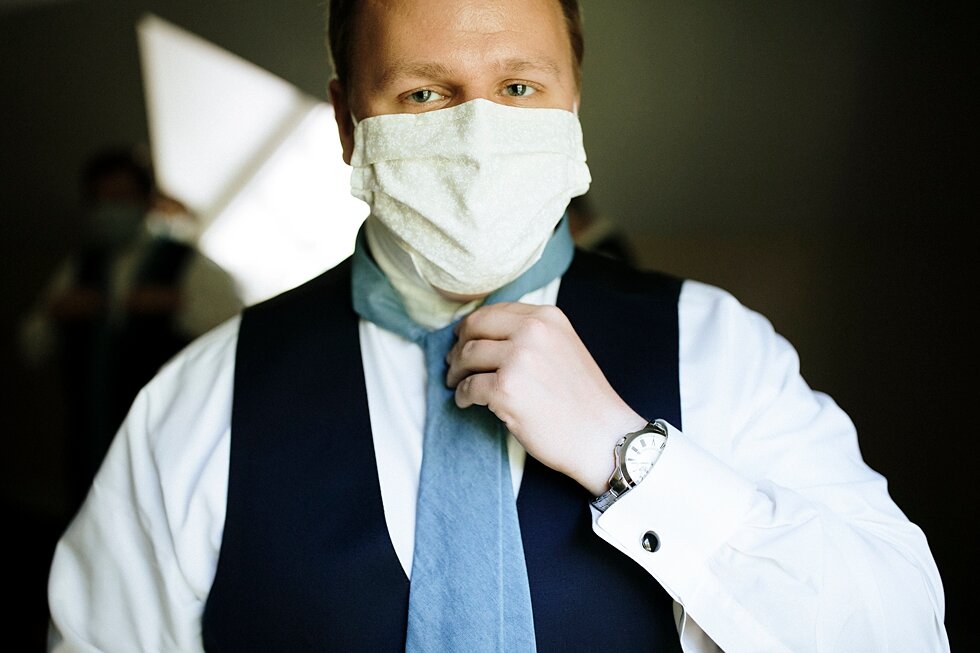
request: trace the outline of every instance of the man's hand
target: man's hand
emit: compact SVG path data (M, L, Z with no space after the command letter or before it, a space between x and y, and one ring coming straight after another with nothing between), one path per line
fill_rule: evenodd
M597 496L604 491L613 468L613 446L622 435L642 428L647 422L628 406L612 388L561 310L552 306L539 306L517 303L502 303L481 307L465 318L457 328L458 340L447 356L449 367L446 384L456 390L456 404L463 409L474 404L485 405L502 421L529 453L541 462L573 478Z

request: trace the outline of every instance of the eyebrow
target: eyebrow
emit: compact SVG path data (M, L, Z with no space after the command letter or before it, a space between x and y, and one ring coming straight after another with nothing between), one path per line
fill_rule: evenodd
M525 59L513 58L502 61L498 68L503 71L518 73L529 71L540 70L552 74L556 76L560 75L560 68L555 62L549 59L535 59L531 60Z
M451 77L452 72L450 68L440 63L430 63L426 62L412 63L398 62L385 69L378 80L377 86L381 88L387 87L400 78L406 77L419 78L427 78L431 79Z
M454 76L454 70L443 64L435 62L418 62L414 63L398 62L385 69L378 79L377 86L381 88L387 87L403 77L435 79L444 79ZM511 58L500 61L496 66L499 71L510 73L522 73L530 71L542 71L556 76L560 76L560 68L555 62L549 59L533 59Z

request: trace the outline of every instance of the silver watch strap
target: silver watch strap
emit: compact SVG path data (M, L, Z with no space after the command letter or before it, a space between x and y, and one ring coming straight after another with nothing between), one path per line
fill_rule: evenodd
M619 495L612 489L610 489L594 500L590 503L601 513L606 511L605 510L615 502Z

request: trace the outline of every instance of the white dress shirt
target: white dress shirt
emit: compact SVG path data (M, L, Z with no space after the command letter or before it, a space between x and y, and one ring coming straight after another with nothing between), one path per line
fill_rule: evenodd
M651 573L676 601L675 611L684 651L861 651L947 651L942 584L922 531L907 520L887 495L886 480L863 463L851 421L828 396L810 390L799 374L796 352L760 317L717 288L688 280L679 299L680 394L684 434L673 428L664 452L648 477L601 515L593 509L596 535L638 562L637 573ZM231 406L238 318L199 339L167 366L140 394L115 441L84 506L57 547L49 584L53 651L201 651L201 614L213 580L222 539L228 475ZM426 372L421 349L398 336L362 320L359 330L368 401L385 517L394 549L406 574L411 570L416 496L422 452ZM555 303L560 279L522 298L527 303ZM515 487L519 488L525 453L511 437L511 462ZM640 542L648 530L659 535L660 550L647 552Z

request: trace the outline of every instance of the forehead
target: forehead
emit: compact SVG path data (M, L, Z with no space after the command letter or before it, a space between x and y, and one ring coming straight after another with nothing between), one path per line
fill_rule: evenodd
M464 70L475 66L500 67L500 62L521 60L542 62L571 71L573 56L562 9L558 0L365 0L358 13L353 38L352 77L377 78L390 71L392 65L403 67L417 62L436 63Z

